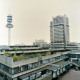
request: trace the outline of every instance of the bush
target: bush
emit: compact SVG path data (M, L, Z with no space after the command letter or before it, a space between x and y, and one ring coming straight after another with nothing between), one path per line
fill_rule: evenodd
M40 57L41 55L41 53L38 53L37 56Z
M13 56L13 61L18 61L19 60L19 56Z
M13 61L17 61L29 59L29 58L23 56L25 55L21 54L20 56L15 56L17 55L13 56Z
M4 55L7 55L11 57L13 55L10 53L4 53Z
M47 55L51 55L51 54L50 50L48 53L47 51Z

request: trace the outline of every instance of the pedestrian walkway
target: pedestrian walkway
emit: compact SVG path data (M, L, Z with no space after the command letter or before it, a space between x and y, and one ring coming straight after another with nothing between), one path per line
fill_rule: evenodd
M58 80L80 80L80 71L77 71L72 69L70 70L66 73L58 78Z

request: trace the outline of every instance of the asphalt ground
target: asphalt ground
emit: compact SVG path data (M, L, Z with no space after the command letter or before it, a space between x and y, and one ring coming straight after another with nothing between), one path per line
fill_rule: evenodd
M55 80L80 80L80 71L77 71L73 69L69 70L69 71L58 78Z

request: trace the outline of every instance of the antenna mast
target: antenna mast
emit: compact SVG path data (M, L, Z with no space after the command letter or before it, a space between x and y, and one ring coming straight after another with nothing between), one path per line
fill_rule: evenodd
M8 28L8 46L10 46L11 39L10 41L11 38L11 34L10 36L11 32L11 28L13 28L12 21L12 16L9 11L9 15L7 17L7 23L6 27Z

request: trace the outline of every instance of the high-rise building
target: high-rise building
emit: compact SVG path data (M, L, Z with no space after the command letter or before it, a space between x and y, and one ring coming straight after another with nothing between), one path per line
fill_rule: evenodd
M68 42L69 42L69 26L68 19L65 15L63 16L58 16L54 18L53 19L50 23L50 35L51 47L54 48L65 48L66 47Z

